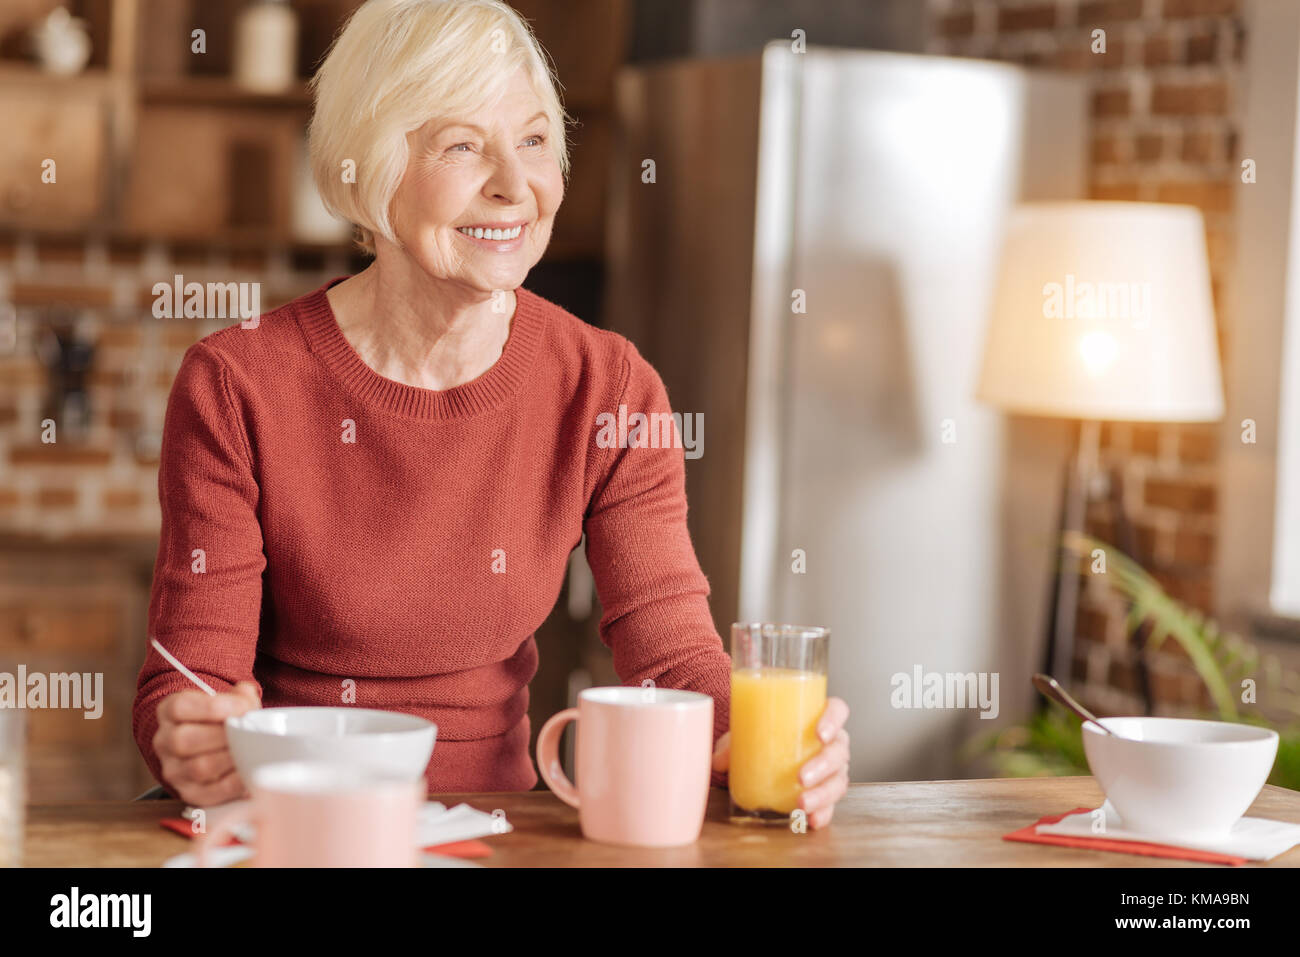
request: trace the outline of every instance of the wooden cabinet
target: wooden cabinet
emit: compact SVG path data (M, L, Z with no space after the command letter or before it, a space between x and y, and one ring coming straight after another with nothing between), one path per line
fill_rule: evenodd
M285 240L289 239L295 152L302 129L299 117L268 110L190 105L152 107L141 112L134 156L125 199L126 223L129 231L198 240L239 234L262 235Z
M9 542L0 545L0 671L18 677L20 665L27 675L80 675L80 691L94 697L77 707L27 709L27 779L31 802L133 798L153 783L135 744L131 728L131 709L146 642L146 615L154 546L150 543L86 543L48 544ZM92 702L99 717L87 716Z
M92 75L66 80L52 80L26 70L0 69L0 115L5 116L5 136L0 139L0 222L11 226L37 228L70 228L105 218L110 212L112 161L112 133L115 122L113 84L104 78Z

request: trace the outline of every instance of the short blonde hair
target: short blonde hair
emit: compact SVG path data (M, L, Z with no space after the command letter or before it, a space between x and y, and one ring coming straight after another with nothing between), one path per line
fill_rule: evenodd
M390 216L391 200L403 177L409 156L407 135L435 117L474 112L493 102L520 67L524 68L549 120L548 138L566 181L570 170L566 123L553 66L526 21L501 0L367 0L348 20L310 84L315 103L308 138L312 174L326 209L357 226L357 244L373 255L376 233L396 243ZM355 182L344 177L351 168Z

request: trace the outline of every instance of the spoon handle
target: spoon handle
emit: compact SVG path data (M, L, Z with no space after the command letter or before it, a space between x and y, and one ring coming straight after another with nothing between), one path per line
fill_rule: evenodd
M1060 684L1051 676L1040 673L1036 673L1033 677L1033 684L1044 695L1056 701L1086 721L1093 723L1106 734L1113 735L1111 731L1102 724L1100 720L1068 694Z
M182 674L192 682L212 697L218 693L209 685L191 671L159 643L157 639L151 637L150 640L154 648L172 665Z

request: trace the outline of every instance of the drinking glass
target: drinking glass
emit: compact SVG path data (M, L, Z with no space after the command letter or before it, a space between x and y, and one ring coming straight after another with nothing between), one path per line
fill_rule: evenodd
M799 769L823 747L815 728L826 706L829 633L828 628L768 623L734 623L731 630L732 669L730 715L731 748L729 773L730 815L732 822L789 825L803 789L798 780Z
M25 711L0 707L0 867L19 867L22 861L26 795L25 776Z

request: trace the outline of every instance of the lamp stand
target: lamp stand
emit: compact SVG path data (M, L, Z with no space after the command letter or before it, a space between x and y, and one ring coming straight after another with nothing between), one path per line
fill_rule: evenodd
M1047 671L1065 686L1069 684L1072 673L1080 588L1076 562L1066 561L1062 542L1067 531L1085 535L1088 505L1094 498L1094 486L1101 475L1098 468L1100 453L1100 421L1081 420L1075 454L1065 467L1062 499L1056 544L1057 572L1053 581L1044 666ZM1114 516L1119 548L1130 556L1135 556L1135 536L1123 505L1122 482L1116 470L1106 472L1106 498ZM1145 626L1134 634L1134 661L1139 689L1147 714L1151 711L1152 699L1149 675L1141 648ZM1047 706L1045 699L1040 701L1040 707Z
M1072 563L1066 561L1062 542L1067 532L1084 533L1091 482L1099 458L1100 424L1093 420L1082 420L1080 426L1075 453L1065 468L1058 534L1054 547L1057 558L1057 568L1051 600L1045 668L1064 685L1068 686L1071 674L1079 595L1079 578Z

